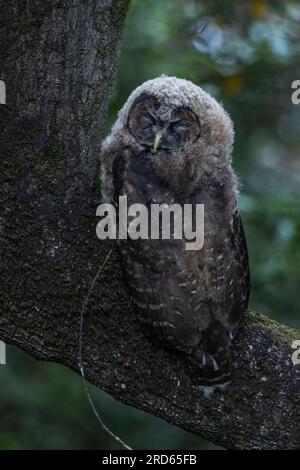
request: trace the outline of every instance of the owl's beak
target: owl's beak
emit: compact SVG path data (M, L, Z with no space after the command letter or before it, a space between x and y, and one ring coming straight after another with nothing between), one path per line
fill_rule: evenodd
M162 135L162 131L158 131L155 136L154 142L152 150L152 153L156 154L159 147L161 141Z

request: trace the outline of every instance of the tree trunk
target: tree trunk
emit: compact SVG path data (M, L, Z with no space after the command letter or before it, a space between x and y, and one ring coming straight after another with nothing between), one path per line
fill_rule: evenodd
M6 82L7 105L0 105L1 132L1 238L2 250L1 273L2 278L0 338L18 346L38 359L56 361L78 371L79 320L81 307L94 277L109 248L108 244L97 239L95 210L101 196L98 175L98 154L120 47L121 33L129 0L59 0L44 1L28 0L1 1L0 7L2 14L0 37L1 79ZM292 364L292 340L300 338L300 334L257 315L249 314L235 342L234 353L235 376L230 388L206 398L194 387L180 358L149 343L140 330L123 282L117 254L113 253L97 282L88 306L85 324L83 354L87 378L119 400L150 412L227 448L291 449L300 448L300 369Z

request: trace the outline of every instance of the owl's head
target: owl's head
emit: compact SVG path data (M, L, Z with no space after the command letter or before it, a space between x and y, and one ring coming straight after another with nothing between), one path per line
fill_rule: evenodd
M231 119L218 102L202 89L189 81L172 77L160 77L144 83L134 90L121 110L112 132L112 138L122 139L122 143L135 149L136 158L150 158L157 175L174 186L182 186L183 181L196 185L204 178L216 170L230 165L232 145L234 134Z

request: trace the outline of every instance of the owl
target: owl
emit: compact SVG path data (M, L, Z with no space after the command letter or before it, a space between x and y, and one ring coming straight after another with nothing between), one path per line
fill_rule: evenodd
M186 250L185 239L130 239L118 241L124 270L139 319L146 333L154 342L179 354L185 362L193 382L205 386L215 386L227 383L231 378L231 344L247 308L250 286L247 247L241 220L237 206L237 178L231 166L231 156L234 133L231 119L218 102L201 88L187 80L163 76L146 82L134 90L121 110L109 136L103 142L101 156L105 177L106 195L117 207L120 196L127 196L128 205L138 203L150 208L152 204L178 204L182 207L187 204L204 206L204 244L200 250Z

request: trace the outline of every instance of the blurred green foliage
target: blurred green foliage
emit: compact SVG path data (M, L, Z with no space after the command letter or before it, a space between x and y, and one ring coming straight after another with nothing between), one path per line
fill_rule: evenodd
M291 326L300 328L298 289L300 285L300 207L299 203L300 183L300 107L291 103L291 83L300 77L300 5L290 0L285 2L256 0L226 2L222 0L211 2L184 0L133 0L127 21L119 70L111 106L108 129L116 117L117 111L134 88L145 80L164 74L187 78L200 85L223 103L235 122L236 138L234 153L234 166L240 178L242 191L239 202L249 246L252 280L251 308L259 311ZM11 347L8 352L8 365L0 368L1 397L0 408L0 449L56 448L63 449L118 448L117 444L101 431L90 410L82 389L81 379L68 370L55 364L41 364ZM105 422L135 448L160 448L181 449L214 448L213 445L144 413L118 403L98 390L92 389Z

